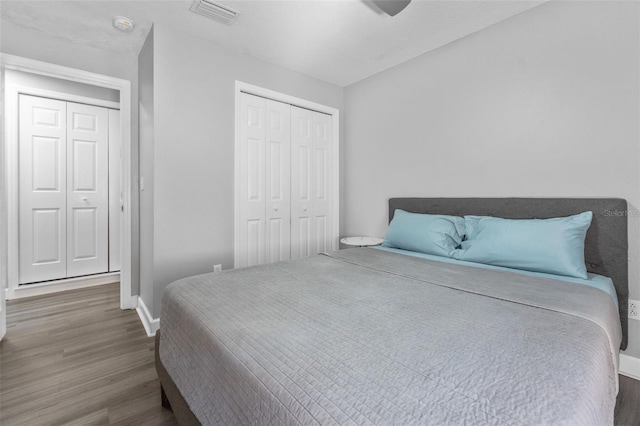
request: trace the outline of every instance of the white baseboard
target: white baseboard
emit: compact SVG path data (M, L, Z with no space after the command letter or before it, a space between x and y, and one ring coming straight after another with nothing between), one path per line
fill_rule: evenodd
M640 381L640 358L638 358L623 354L620 354L620 365L619 369L620 374L633 378Z
M13 289L7 289L6 298L8 300L44 295L53 293L84 288L107 284L115 283L120 281L120 272L112 272L93 276L79 277L40 283L24 285Z
M149 337L154 337L156 332L160 327L160 322L159 318L153 319L147 307L142 298L138 296L137 299L137 306L136 310L140 318L146 332Z

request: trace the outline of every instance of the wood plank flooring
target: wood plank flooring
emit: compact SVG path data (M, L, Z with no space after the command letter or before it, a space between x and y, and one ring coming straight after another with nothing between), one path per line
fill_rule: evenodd
M18 425L56 425L61 424L94 425L177 425L173 413L161 407L160 387L154 365L154 339L147 337L135 310L119 310L119 284L110 284L90 288L7 302L7 333L0 345L0 422L3 426Z
M640 426L640 382L631 378L620 375L620 387L615 410L615 426Z
M102 286L7 302L7 334L0 344L0 422L3 426L20 425L150 425L165 426L178 424L172 413L161 407L159 382L154 367L154 339L147 337L137 315L133 310L123 311L119 310L119 288L117 283ZM620 375L620 389L615 414L615 426L640 426L640 382Z

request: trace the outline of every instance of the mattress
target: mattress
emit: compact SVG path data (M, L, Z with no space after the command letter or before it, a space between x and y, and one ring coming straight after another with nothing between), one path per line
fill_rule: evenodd
M531 276L559 280L584 285L596 288L602 290L610 296L617 307L618 305L618 299L615 287L611 278L592 273L587 273L587 279L565 276L560 276L546 273L522 270L492 265L470 262L412 251L375 245L374 249L387 251L405 255L438 261L486 269L490 269ZM575 291L580 291L577 287Z
M622 337L617 310L609 295L599 289L560 280L423 259L380 250L362 248L339 251L292 261L191 277L169 285L162 299L160 359L192 411L203 424L473 424L484 425L533 424L613 424L617 379L617 351Z

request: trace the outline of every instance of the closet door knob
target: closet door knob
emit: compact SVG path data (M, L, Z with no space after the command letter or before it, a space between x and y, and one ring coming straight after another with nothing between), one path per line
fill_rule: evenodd
M86 201L85 202L88 200L87 197L82 197L82 201Z
M305 207L307 206L303 207L303 211L307 212L305 211L307 211L307 207Z
M276 206L274 206L273 209L274 211L278 211L278 207Z

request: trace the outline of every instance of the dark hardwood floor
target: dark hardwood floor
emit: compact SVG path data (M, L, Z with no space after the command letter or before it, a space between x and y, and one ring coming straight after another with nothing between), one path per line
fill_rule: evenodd
M156 425L160 426L177 424L172 413L161 407L159 382L154 367L154 339L147 337L135 310L121 311L119 307L119 288L117 283L91 288L7 302L7 334L0 344L0 422L3 426L20 425ZM620 389L615 414L616 426L640 426L640 382L620 375Z
M640 426L640 381L620 375L620 387L615 410L615 426Z
M123 311L119 309L119 284L110 284L101 286L38 297L9 301L7 305L7 333L0 345L0 422L3 426L18 425L51 425L66 424L91 425L176 425L173 413L161 407L160 387L154 365L154 339L147 337L136 312L132 310Z

